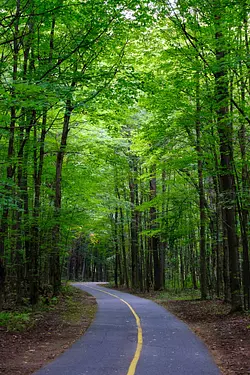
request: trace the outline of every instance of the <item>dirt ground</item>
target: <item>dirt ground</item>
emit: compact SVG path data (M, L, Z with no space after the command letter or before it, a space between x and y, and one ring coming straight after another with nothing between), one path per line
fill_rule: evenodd
M70 295L61 296L58 303L54 308L48 311L36 313L35 324L31 327L22 332L7 332L6 328L0 326L0 374L9 375L29 375L31 374L63 352L77 340L86 330L90 324L96 312L96 304L95 299L84 292L72 288Z
M54 358L65 350L84 333L94 317L96 309L96 303L94 298L75 288L71 296L63 296L53 309L37 315L35 325L24 332L7 332L5 328L0 327L0 374L9 375L29 375ZM156 293L150 294L136 294L145 298L149 298L162 305L183 321L204 341L221 370L223 375L245 375L250 374L250 314L230 314L230 306L220 301L180 300L169 300L161 297Z

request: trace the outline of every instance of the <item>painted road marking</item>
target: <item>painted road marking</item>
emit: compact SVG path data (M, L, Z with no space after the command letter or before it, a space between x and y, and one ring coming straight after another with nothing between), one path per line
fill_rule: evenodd
M105 291L85 285L86 286L91 289L107 294L116 298L128 306L134 316L136 321L138 334L137 335L137 345L135 353L133 359L130 364L128 371L126 375L134 375L136 370L137 364L139 360L141 354L143 342L143 338L141 325L140 318L132 307L128 302L121 298L116 295L109 292Z

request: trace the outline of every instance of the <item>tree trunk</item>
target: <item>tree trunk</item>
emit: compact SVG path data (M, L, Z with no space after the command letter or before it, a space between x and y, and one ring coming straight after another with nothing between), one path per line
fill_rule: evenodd
M235 195L235 183L233 171L233 152L232 129L232 124L229 118L229 96L227 70L225 60L227 52L226 49L226 42L223 35L223 28L220 15L223 11L220 2L216 2L215 7L216 11L215 18L216 35L215 33L216 47L216 68L214 73L215 81L216 96L215 97L217 117L217 125L219 138L220 156L220 173L221 187L223 198L223 207L225 214L225 222L227 230L228 245L229 251L230 282L231 294L231 303L233 311L241 310L242 306L240 291L240 278L238 254L237 238L236 234L235 209L236 196Z
M154 270L154 290L156 291L162 289L161 267L159 249L159 238L157 234L152 234L151 241L151 247L153 256ZM151 173L150 186L150 195L152 201L156 196L156 167L154 166L153 165ZM151 230L155 230L157 229L156 220L157 216L156 213L156 209L154 205L153 204L150 208L150 222Z
M9 210L6 206L3 211L1 222L0 233L0 263L1 267L0 288L0 310L2 307L3 299L5 288L5 278L6 274L4 257L5 255L5 241L7 237L8 225L8 220ZM9 132L8 155L7 180L13 179L14 171L13 165L14 147L15 132L16 120L16 108L13 104L10 109L10 123ZM13 62L12 75L13 83L15 84L17 78L18 64L19 42L18 44L19 28L20 6L20 0L16 0L16 7L14 27L13 50ZM15 86L13 85L11 89L11 96L14 103L15 100ZM7 181L7 183L5 187L6 192L10 192L10 186Z
M73 110L71 99L67 99L64 117L63 129L61 137L60 148L57 153L56 166L55 189L55 197L54 201L55 213L55 220L56 224L53 229L54 246L52 251L51 262L50 262L53 290L54 295L58 295L61 284L60 254L60 221L61 199L61 190L62 170L69 129L70 118ZM76 85L72 82L72 88Z
M135 184L135 180L137 176L137 169L135 165L133 165L132 168L132 174L130 177L129 186L130 192L131 214L131 223L130 227L131 233L131 262L132 274L131 287L137 289L138 287L138 216L136 210L136 189L138 188L136 182Z
M205 300L207 297L207 276L206 253L206 212L205 203L206 203L204 187L203 178L203 156L201 144L201 123L200 118L201 114L200 95L200 86L199 73L195 73L197 74L196 81L196 142L197 160L198 174L199 196L200 224L200 281L201 295L201 299Z

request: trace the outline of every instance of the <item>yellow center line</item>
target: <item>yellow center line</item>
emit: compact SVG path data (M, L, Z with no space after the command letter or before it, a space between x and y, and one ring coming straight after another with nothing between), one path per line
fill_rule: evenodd
M137 335L137 345L135 353L133 359L130 364L128 371L126 375L134 375L136 370L136 367L139 360L142 349L143 342L143 338L141 324L140 319L136 312L135 311L129 303L116 295L106 291L100 290L100 289L87 286L87 287L91 289L96 290L114 297L118 299L122 302L128 306L134 316L136 321L138 334Z

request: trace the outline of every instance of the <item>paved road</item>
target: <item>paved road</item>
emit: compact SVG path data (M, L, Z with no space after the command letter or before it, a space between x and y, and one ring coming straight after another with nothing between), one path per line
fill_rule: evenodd
M39 375L133 375L134 371L130 368L131 362L136 363L135 352L139 358L134 375L219 375L220 372L214 363L203 343L189 330L187 326L176 318L162 307L151 301L113 290L108 290L93 283L75 283L77 287L88 292L96 297L99 308L95 320L82 338L76 342L73 346L51 363L34 374ZM138 349L138 321L129 307L139 316L143 335L143 343L141 353ZM114 294L117 298L107 293Z

